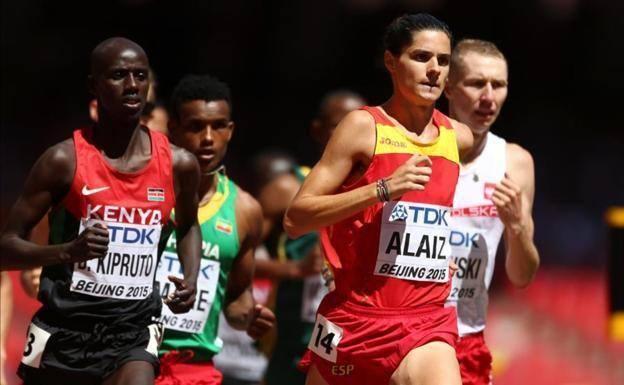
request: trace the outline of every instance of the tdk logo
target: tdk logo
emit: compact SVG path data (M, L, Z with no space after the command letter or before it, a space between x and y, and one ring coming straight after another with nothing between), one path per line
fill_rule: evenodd
M154 228L146 229L139 229L128 227L117 226L109 224L108 228L110 232L110 238L111 242L119 242L127 244L139 243L140 244L148 244L152 245L155 244L155 240L152 237L155 230Z
M400 204L397 204L393 209L389 220L392 222L399 221L403 222L407 219L408 215L407 211L404 205Z
M445 208L414 206L401 204L397 204L393 209L389 219L390 222L406 222L414 224L420 224L440 226L449 226L446 218L449 211Z
M462 232L453 230L451 232L449 241L452 246L460 246L468 248L474 247L479 248L478 242L480 234L478 233L473 233L473 234L466 232Z

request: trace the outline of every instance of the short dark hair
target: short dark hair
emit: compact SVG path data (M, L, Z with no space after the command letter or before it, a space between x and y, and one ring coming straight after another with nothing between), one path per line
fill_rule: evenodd
M366 103L364 98L356 92L346 89L337 89L327 92L322 98L318 108L317 115L318 118L321 118L325 116L329 107L331 103L337 99L355 99L361 101L363 105Z
M183 103L195 100L203 100L207 102L221 100L225 100L232 110L230 88L226 83L222 82L216 78L209 75L186 75L177 84L171 96L170 103L170 112L173 118L179 118L179 108Z
M400 55L404 47L411 44L414 32L418 32L428 30L439 31L445 33L452 42L452 34L447 24L431 15L426 13L420 13L416 14L406 14L394 19L386 29L384 40L384 48L396 56Z

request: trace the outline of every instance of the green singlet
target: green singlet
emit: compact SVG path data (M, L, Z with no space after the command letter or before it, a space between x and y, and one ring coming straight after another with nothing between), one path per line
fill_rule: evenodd
M234 260L239 253L240 245L236 220L235 209L238 188L226 175L218 174L217 190L208 203L198 209L198 219L202 235L202 259L198 276L196 301L192 310L184 314L172 314L165 305L160 320L165 326L164 338L160 348L160 355L175 350L190 350L194 353L192 361L197 362L209 361L222 348L222 342L218 337L219 314L222 310L228 277ZM168 241L157 272L162 298L175 289L174 285L167 280L167 275L181 273L181 267L176 254L176 239L174 233Z

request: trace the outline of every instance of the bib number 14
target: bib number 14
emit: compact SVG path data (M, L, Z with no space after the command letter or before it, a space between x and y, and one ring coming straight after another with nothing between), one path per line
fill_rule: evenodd
M343 329L331 322L318 313L313 333L309 343L308 348L316 354L325 359L333 363L335 363L337 359L337 348L339 343L343 336Z

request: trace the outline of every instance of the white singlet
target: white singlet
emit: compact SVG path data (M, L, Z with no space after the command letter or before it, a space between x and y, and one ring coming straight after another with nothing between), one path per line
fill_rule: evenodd
M458 329L460 336L482 331L485 327L488 299L488 290L493 274L497 249L505 227L499 218L495 205L490 199L495 185L503 178L506 170L506 144L505 140L489 132L484 150L469 167L462 167L456 189L450 224L452 230L450 238L452 260L458 265L459 269L453 277L451 291L446 305L457 307Z

